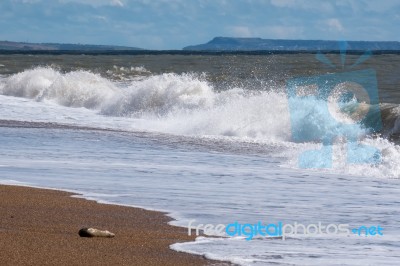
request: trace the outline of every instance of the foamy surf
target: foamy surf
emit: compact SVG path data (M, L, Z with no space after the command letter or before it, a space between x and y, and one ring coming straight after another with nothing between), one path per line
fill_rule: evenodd
M296 112L291 114L299 117L296 129L311 134L310 138L317 141L299 142L293 139L293 126L291 122L287 96L283 88L271 88L258 90L235 87L220 91L216 91L205 75L187 73L181 74L168 73L157 75L143 76L139 79L127 81L110 80L98 74L82 70L63 73L51 67L37 67L0 79L0 90L2 103L9 119L32 120L112 128L123 130L140 130L206 138L226 139L230 141L251 142L282 147L275 155L286 158L284 165L298 168L298 157L301 152L322 147L318 140L330 134L338 134L343 131L341 125L321 116L326 102L317 98L300 99L296 103ZM400 155L400 148L387 139L398 134L400 125L398 105L382 104L381 109L384 127L382 136L372 135L367 125L354 123L349 134L357 136L361 144L373 146L381 150L381 164L346 164L346 139L339 138L334 140L333 168L335 172L358 175L398 178L400 173L400 165L396 163ZM13 98L3 96L19 97L31 101L12 105ZM346 104L347 111L352 109L352 102ZM336 110L338 116L344 115L340 110ZM142 69L132 69L132 71L146 71ZM346 117L351 122L352 117Z

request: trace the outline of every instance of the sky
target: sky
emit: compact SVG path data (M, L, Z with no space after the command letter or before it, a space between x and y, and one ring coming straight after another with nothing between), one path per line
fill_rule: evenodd
M73 43L119 45L161 50L170 49L180 49L189 45L205 43L217 36L232 37L256 37L272 39L296 39L400 41L400 0L394 0L260 0L0 0L0 40L35 42Z

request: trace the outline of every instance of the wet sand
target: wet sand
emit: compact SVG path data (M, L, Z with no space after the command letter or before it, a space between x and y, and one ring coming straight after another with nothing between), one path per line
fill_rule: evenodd
M193 240L194 236L188 237L186 229L168 225L169 218L162 213L135 208L96 203L96 202L71 197L71 193L52 190L0 185L0 265L222 265L222 263L205 259L203 257L174 251L168 248L170 244ZM114 238L80 238L78 232L81 227L93 227L108 230L116 234Z

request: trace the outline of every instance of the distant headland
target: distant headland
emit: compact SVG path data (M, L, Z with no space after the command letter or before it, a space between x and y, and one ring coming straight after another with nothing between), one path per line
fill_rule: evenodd
M0 41L0 50L5 51L123 51L142 50L141 48L133 47L120 46L108 45L98 45L76 44L71 44L49 43L38 43L18 42L4 41Z
M216 37L207 43L184 47L183 50L194 51L270 51L304 51L327 50L339 50L338 41L326 40L287 40L273 39L251 38ZM347 41L347 50L370 50L374 51L385 50L400 50L400 42L396 41Z

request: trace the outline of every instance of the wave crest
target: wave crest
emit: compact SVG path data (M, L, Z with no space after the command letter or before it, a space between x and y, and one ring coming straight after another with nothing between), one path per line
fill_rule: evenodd
M121 82L113 81L91 72L85 71L75 71L64 73L49 67L39 67L0 79L0 93L4 95L28 98L38 101L53 101L60 105L70 107L81 107L96 110L102 115L124 117L141 118L146 121L141 129L147 129L177 134L227 136L267 140L293 141L291 134L293 130L303 131L310 135L310 139L319 140L329 133L342 132L337 123L320 115L327 102L311 97L306 100L298 100L292 114L289 113L287 94L273 90L246 90L242 88L229 88L224 91L216 92L204 76L190 73L180 74L170 73L145 77L139 80L133 80ZM384 125L383 134L389 136L398 134L400 129L399 106L383 104L372 108L380 108ZM291 125L289 114L299 116L299 124ZM354 128L354 135L369 133L361 126ZM372 119L379 120L378 115ZM372 124L377 121L367 121ZM351 108L347 106L345 110Z
M84 107L90 109L94 109L98 108L111 97L118 93L118 90L113 83L97 74L85 71L76 71L63 74L51 68L44 68L40 67L22 72L11 76L6 79L3 85L0 89L1 94L6 95L34 99L38 101L52 100L61 105L71 107Z
M276 156L281 156L289 161L291 167L296 165L299 152L306 150L318 149L323 138L344 135L359 136L362 143L379 148L382 152L382 163L378 165L349 165L341 161L346 157L345 140L338 142L339 149L333 159L336 161L335 171L357 174L365 174L390 177L398 177L400 172L398 161L400 148L386 139L376 136L372 138L365 125L354 123L354 127L346 128L331 119L327 119L326 106L331 103L315 97L306 97L296 100L290 110L287 94L273 87L268 90L250 90L242 88L228 88L223 91L216 91L204 76L186 73L178 75L173 73L144 77L140 79L120 82L110 80L97 74L86 71L77 71L62 73L52 68L35 68L7 77L0 77L0 94L27 98L43 102L54 102L60 105L70 107L82 107L93 110L92 115L82 122L101 127L117 127L118 121L123 121L123 129L131 130L132 126L137 130L152 131L184 135L219 138L228 136L233 140L256 142L276 146L280 149L273 149ZM400 133L399 106L391 104L382 104L378 106L368 106L374 110L374 114L368 124L375 125L382 115L383 128L382 135L388 137ZM350 101L339 109L331 108L328 112L344 112L348 115L346 119L353 119L351 114L358 115L354 110L362 110L366 106ZM305 140L297 140L293 137L295 130L308 133ZM51 110L76 114L67 108L57 109L53 104ZM88 114L87 110L74 110L83 116L77 116L77 121ZM27 112L19 101L16 107L22 113ZM40 111L34 114L47 116L48 110L43 110L43 115ZM296 125L291 120L292 115L296 116ZM40 110L47 104L40 104ZM99 114L104 116L99 118Z
M184 74L180 75L169 73L165 74L152 76L139 81L132 81L130 85L122 90L109 101L105 103L101 110L102 114L117 116L140 116L144 114L150 115L164 115L176 110L186 110L212 107L214 97L214 93L212 88L207 81L193 74Z

